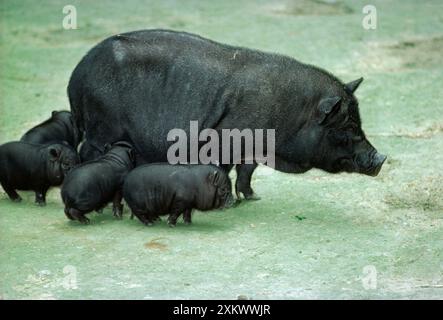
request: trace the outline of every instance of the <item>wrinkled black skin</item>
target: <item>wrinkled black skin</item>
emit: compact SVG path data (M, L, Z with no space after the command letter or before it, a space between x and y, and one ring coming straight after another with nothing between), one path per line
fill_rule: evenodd
M362 132L357 99L353 94L359 83L346 85L330 73L316 67L302 63L290 57L222 44L192 34L165 30L144 30L113 36L93 47L76 67L69 82L68 93L72 112L78 126L85 131L87 139L97 145L121 139L131 142L138 153L148 162L167 162L167 149L173 142L167 142L167 133L174 128L184 129L189 134L189 120L198 120L199 129L212 128L217 130L237 128L264 129L276 129L276 158L275 169L289 173L302 173L315 167L332 173L347 171L373 175L377 173L386 157L377 154ZM255 198L249 182L256 165L237 165L240 178L236 183L237 194L243 193L246 198ZM337 98L335 104L324 105L325 99L330 101ZM222 165L227 172L232 165Z
M181 165L159 164L146 164L138 167L130 172L126 178L123 188L123 197L135 216L146 225L150 225L162 215L169 214L168 223L175 227L178 217L182 214L186 224L191 223L191 213L193 208L203 211L211 210L223 207L230 207L233 203L232 189L231 182L225 171L215 165Z
M67 111L53 111L51 117L28 131L21 137L20 141L37 144L46 144L66 141L71 146L76 149L82 138L81 132L77 128L72 118L71 112Z
M17 202L22 201L16 190L31 190L35 192L35 202L39 205L45 205L45 199L48 189L52 186L59 186L68 172L80 162L78 155L74 149L64 144L49 144L45 145L22 142L10 142L0 146L0 181L3 188L11 200Z
M105 154L96 159L81 164L74 169L70 173L66 178L61 189L61 196L65 206L65 214L71 220L77 220L83 223L88 223L89 219L84 215L94 210L99 211L110 202L113 201L113 212L115 217L121 218L123 213L122 197L121 190L124 180L129 171L133 168L134 157L132 147L126 143L115 143Z

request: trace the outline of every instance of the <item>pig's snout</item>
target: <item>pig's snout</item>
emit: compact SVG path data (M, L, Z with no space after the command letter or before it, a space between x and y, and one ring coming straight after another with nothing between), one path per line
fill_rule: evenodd
M363 152L358 155L355 163L357 167L356 171L373 177L377 176L381 169L383 164L387 157L379 152L374 148L368 152Z
M387 156L377 152L376 151L372 158L371 165L371 170L367 173L371 176L377 176L380 171L382 167L382 166L387 158Z

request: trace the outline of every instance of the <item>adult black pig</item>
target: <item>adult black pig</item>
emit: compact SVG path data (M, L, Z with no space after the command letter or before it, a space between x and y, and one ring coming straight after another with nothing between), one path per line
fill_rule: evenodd
M35 192L35 202L39 205L45 205L45 200L46 194L50 186L57 186L61 184L65 176L80 160L75 150L69 146L62 144L54 144L40 145L21 142L10 142L0 146L0 181L3 188L11 200L17 202L22 201L16 190L31 190Z
M68 93L72 112L78 127L85 131L87 139L96 145L120 139L131 141L137 151L148 162L167 162L167 151L172 143L167 141L167 133L175 127L189 132L190 120L197 120L200 130L205 128L222 129L275 129L275 170L292 173L301 173L315 167L332 173L343 172L356 172L374 176L378 174L386 158L375 149L366 138L361 126L358 103L354 93L363 79L345 84L331 74L319 68L305 64L286 56L221 44L192 34L165 30L144 30L112 36L92 48L76 67L69 82ZM238 165L237 193L243 193L246 198L255 198L254 193L249 183L256 165ZM230 170L233 164L223 164L226 170ZM268 150L265 141L264 150Z
M134 157L131 145L125 142L118 142L106 148L106 153L97 159L83 163L74 169L66 178L61 190L61 196L65 206L65 214L71 220L77 220L83 223L88 223L89 219L84 215L94 210L99 211L109 202L113 200L113 210L114 216L121 218L123 213L122 196L121 189L126 175L133 167Z
M45 144L66 141L71 146L76 149L82 138L81 132L79 131L73 121L71 112L67 111L53 111L50 118L29 130L22 137L20 141L37 144Z
M225 207L230 207L233 203L232 189L231 182L226 172L214 165L180 165L158 164L149 164L140 166L130 172L125 180L123 188L123 197L135 216L144 224L150 225L161 215L169 214L168 222L170 226L175 226L178 218L182 214L186 224L191 223L191 213L193 208L204 211Z

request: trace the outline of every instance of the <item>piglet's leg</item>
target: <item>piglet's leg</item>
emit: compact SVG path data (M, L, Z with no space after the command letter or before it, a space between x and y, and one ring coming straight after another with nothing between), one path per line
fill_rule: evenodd
M186 209L183 214L183 219L185 224L188 225L192 223L191 219L191 215L192 209Z
M46 204L46 194L48 190L48 188L46 187L39 190L35 191L35 203L40 206L45 206Z
M77 220L83 224L89 224L90 221L89 220L83 213L76 209L72 208L69 209L69 214L73 219Z
M113 200L113 215L118 218L121 219L122 219L123 213L123 204L121 203L122 201L122 194L121 190L120 190L115 193Z
M134 216L136 216L141 222L147 226L152 226L153 224L153 222L149 214L143 211L139 210L132 210L131 218Z
M69 220L75 220L74 217L72 217L69 211L69 208L67 207L65 207L64 212L66 216Z
M184 200L180 199L180 197L176 197L176 198L172 205L170 209L170 213L168 219L168 223L170 227L175 227L177 220L181 214L181 213L185 212L186 208L189 208L190 206L188 202Z
M181 213L179 212L173 212L175 213L170 213L170 214L168 218L168 225L171 227L175 227L177 222L177 220Z
M15 202L20 202L22 199L18 193L12 187L8 186L4 183L2 182L1 184L3 188L11 200Z

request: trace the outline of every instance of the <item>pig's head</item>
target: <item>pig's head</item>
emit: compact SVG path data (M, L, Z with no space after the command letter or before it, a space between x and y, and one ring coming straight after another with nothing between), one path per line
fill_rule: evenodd
M357 100L354 93L363 80L361 78L344 85L335 78L328 86L327 94L322 89L317 100L313 101L309 112L295 135L291 136L280 152L284 155L280 159L276 158L276 169L287 172L303 172L313 167L321 169L331 173L346 172L355 172L374 176L378 174L386 158L375 149L367 139L362 129Z
M46 169L47 177L51 184L52 185L60 185L63 181L64 177L67 175L70 170L80 163L80 159L76 151L71 147L67 145L63 144L51 144L46 146L43 150L47 157L46 164Z
M112 144L106 144L104 149L106 156L112 159L117 163L127 167L129 169L133 169L135 162L135 152L131 144L125 141L119 141Z
M83 136L80 130L79 131L70 111L52 111L51 116L51 120L56 121L63 123L67 130L70 134L71 137L69 143L75 148L77 148L83 137Z
M361 127L361 123L358 106L358 102L354 94L363 79L361 78L343 85L343 90L338 90L336 94L320 99L314 118L317 123L317 129L315 130L318 136L317 153L313 157L313 165L328 172L334 173L341 172L355 172L375 176L378 174L386 158L386 156L379 153L371 144L367 139Z
M215 169L210 172L207 177L208 187L209 190L214 190L213 208L221 208L219 207L226 208L230 207L235 203L234 198L232 194L232 185L231 181L229 177L225 172L220 169Z

